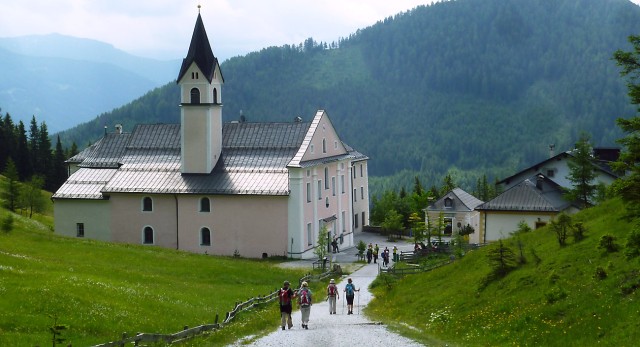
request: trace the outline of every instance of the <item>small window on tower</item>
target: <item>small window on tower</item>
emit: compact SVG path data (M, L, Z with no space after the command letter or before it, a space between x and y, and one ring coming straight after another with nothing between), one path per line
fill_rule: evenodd
M200 92L198 88L192 88L190 92L191 100L191 104L200 104Z

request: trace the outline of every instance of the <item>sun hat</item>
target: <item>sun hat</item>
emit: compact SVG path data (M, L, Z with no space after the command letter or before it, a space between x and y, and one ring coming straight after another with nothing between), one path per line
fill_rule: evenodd
M284 281L284 285L283 283L284 286L289 286L290 285L289 281Z
M333 279L331 279L330 282L330 284L335 284L335 280Z
M307 287L308 285L309 284L305 281L302 282L302 287Z

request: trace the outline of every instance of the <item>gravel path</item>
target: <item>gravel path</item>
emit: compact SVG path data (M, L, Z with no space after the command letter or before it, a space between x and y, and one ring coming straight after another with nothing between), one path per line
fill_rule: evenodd
M233 346L271 346L275 347L286 346L354 346L365 344L369 347L380 346L423 346L423 345L388 330L381 323L368 320L360 311L372 299L372 295L367 288L377 275L378 271L378 265L372 263L364 266L350 275L356 287L361 289L356 295L354 301L354 315L347 315L346 304L343 295L343 290L348 278L336 279L340 292L340 299L337 303L337 315L329 315L328 302L322 301L325 297L325 293L314 293L314 302L311 312L308 330L302 329L300 310L294 311L292 317L295 326L289 330L280 330L279 322L274 322L274 332L254 341L249 337L236 342Z

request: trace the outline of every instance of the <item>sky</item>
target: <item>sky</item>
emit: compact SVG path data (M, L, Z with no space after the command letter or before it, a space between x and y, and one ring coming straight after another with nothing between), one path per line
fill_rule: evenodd
M289 44L298 44L312 36L316 41L332 42L373 24L382 19L433 1L429 0L258 0L33 0L0 0L0 11L3 15L0 24L0 37L12 37L55 33L77 37L93 39L111 44L117 48L133 54L160 59L181 59L186 54L197 16L199 4L204 24L215 55L222 61L235 56L242 55L268 47Z

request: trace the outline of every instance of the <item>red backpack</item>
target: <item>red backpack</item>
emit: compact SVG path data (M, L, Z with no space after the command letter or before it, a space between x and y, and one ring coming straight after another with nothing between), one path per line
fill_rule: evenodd
M289 293L289 289L286 289L282 288L279 293L280 305L289 305L291 299Z
M334 284L330 284L328 289L329 295L330 296L335 296L336 294L336 286Z
M311 304L310 299L310 297L308 289L302 289L304 290L300 291L300 305L304 307L308 306Z

